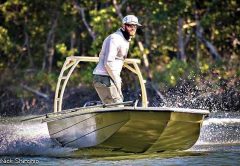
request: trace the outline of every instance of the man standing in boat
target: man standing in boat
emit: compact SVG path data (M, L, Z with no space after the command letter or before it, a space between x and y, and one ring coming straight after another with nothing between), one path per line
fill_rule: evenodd
M122 81L120 76L125 58L126 58L128 53L130 40L136 33L137 27L142 25L138 21L137 17L133 15L126 15L122 20L122 27L114 33L110 35L104 40L101 51L99 55L99 62L93 72L94 76L93 77L93 84L101 100L104 104L115 103L119 103L123 102L123 97L121 87Z

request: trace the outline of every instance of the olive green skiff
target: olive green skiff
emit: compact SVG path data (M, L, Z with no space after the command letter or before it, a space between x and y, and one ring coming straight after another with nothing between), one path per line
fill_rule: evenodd
M98 148L104 148L129 152L156 152L170 150L184 150L190 148L197 140L200 133L200 129L204 115L208 114L208 111L201 110L160 107L162 108L151 107L145 108L124 107L122 108L93 108L75 111L51 116L46 119L51 137L63 146L79 148L93 147Z
M47 122L50 136L54 140L61 146L72 147L80 149L88 148L99 149L107 149L111 151L119 151L139 153L147 152L158 152L170 150L184 150L190 148L197 140L199 136L202 122L203 122L205 115L209 114L208 110L191 109L183 108L153 107L148 107L147 95L145 85L138 64L140 61L136 59L126 59L123 66L138 75L142 94L142 107L131 106L119 107L113 105L109 107L104 107L98 106L75 108L62 111L62 101L65 88L71 74L80 61L89 62L98 62L98 57L75 57L73 56L66 59L60 74L55 94L54 107L54 113L49 114L42 122Z

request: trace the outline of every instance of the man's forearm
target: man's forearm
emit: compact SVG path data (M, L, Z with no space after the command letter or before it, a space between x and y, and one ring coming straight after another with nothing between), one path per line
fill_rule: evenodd
M106 62L105 67L109 75L113 81L115 86L116 86L117 89L121 97L123 97L121 89L121 81L118 80L118 79L113 72L112 68L111 70L111 65L107 63Z

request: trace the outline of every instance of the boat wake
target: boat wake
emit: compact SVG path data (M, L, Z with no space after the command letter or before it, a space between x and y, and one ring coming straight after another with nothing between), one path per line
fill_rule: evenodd
M220 151L224 150L224 151L228 150L232 151L235 150L239 151L240 143L240 114L238 113L219 113L210 115L210 117L203 122L203 124L199 138L195 145L190 149L188 150L199 151Z
M71 153L76 149L61 147L53 142L50 138L48 131L47 125L46 123L34 122L23 123L15 122L4 122L0 121L0 156L32 156L65 157L70 157ZM204 121L202 127L200 136L196 144L189 150L192 151L215 151L228 150L239 151L240 141L240 115L233 114L229 113L223 113L219 114L210 114L210 117Z

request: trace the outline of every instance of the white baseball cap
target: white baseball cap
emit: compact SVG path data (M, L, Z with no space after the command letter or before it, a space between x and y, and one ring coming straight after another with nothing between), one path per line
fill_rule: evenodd
M122 23L125 24L132 24L140 26L143 26L138 22L138 18L136 16L132 15L128 15L126 16L122 19Z

